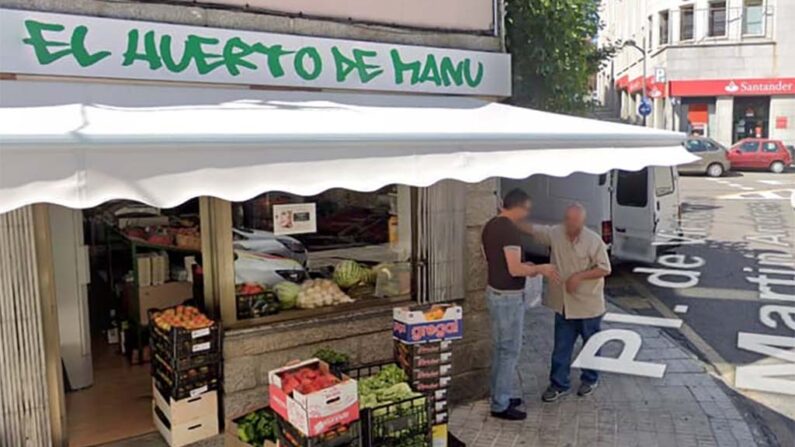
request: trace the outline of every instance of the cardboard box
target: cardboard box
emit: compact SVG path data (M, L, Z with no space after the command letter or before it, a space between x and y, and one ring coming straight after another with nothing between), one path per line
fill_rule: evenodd
M153 398L157 407L160 408L168 420L174 424L179 424L212 416L218 417L218 398L217 391L213 391L201 394L197 396L179 400L164 396L153 383Z
M161 285L144 287L140 287L138 293L139 304L137 309L130 313L130 315L139 315L139 324L144 325L148 324L148 310L153 308L160 309L176 306L193 297L193 285L189 282L168 282Z
M219 431L218 415L215 414L181 423L171 423L153 399L152 406L154 424L165 440L171 447L182 447L213 436L217 435Z
M270 441L265 441L264 445L260 446L247 443L240 440L237 434L238 428L236 421L245 416L246 414L263 409L269 408L266 406L251 411L247 413L226 421L224 436L224 447L277 447L277 443Z
M393 337L407 344L425 343L461 339L463 335L463 312L461 306L453 305L435 305L430 309L402 307L393 309Z
M407 371L422 368L437 367L452 364L452 352L439 350L434 353L418 353L424 352L413 347L421 347L439 345L443 342L414 345L407 345L396 339L394 346L394 357L399 366ZM444 343L450 344L450 341Z
M338 384L322 390L305 395L297 391L293 391L291 396L283 392L281 375L286 372L293 371L306 367L315 367L325 372L330 372L328 364L317 359L312 359L274 370L269 372L269 403L272 410L294 426L302 433L310 438L322 434L331 428L340 424L348 424L359 419L358 391L356 381L342 374L342 381Z
M414 390L418 392L428 393L435 392L439 390L448 388L450 385L452 380L450 376L443 376L433 379L425 379L413 380L411 385Z

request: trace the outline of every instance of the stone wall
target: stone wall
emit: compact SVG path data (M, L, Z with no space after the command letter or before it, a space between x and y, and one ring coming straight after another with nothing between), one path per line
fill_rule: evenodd
M391 322L391 307L359 311L361 312L279 325L231 331L226 332L224 344L225 370L225 390L224 405L226 418L242 414L267 402L267 372L291 360L307 358L319 348L327 346L350 355L353 364L363 364L391 359L392 353ZM494 215L496 207L496 180L487 181L467 186L467 288L467 295L464 301L464 339L454 343L454 365L451 397L454 402L467 401L483 397L488 391L488 380L491 358L489 321L484 299L485 279L485 266L480 245L480 234L483 224Z

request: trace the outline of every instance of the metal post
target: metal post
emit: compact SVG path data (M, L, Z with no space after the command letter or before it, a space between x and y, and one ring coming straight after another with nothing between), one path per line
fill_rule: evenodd
M646 50L647 40L645 31L644 30L642 53L643 53L642 66L642 72L643 70L642 78L642 102L646 102L646 98L647 90L646 92L647 70L647 52ZM642 120L643 126L646 127L647 125L647 115L643 115Z

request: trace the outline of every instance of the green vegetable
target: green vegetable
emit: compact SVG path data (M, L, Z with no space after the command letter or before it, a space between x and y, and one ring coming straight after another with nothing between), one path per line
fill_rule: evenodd
M298 294L301 292L301 286L292 282L284 281L274 285L274 290L278 298L281 310L291 309L295 307L297 303Z
M261 409L246 415L236 421L238 425L237 434L239 439L243 442L258 446L262 446L266 440L276 441L276 431L277 429L275 416L267 409Z
M315 352L313 356L331 365L344 365L349 364L350 360L349 355L335 351L332 348L324 347Z

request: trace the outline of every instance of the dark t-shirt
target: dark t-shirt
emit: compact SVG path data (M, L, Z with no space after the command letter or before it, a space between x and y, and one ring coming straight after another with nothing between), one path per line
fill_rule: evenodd
M506 217L497 216L489 221L484 227L482 234L482 242L488 266L488 285L499 290L523 290L525 282L525 277L512 277L509 272L503 248L510 246L521 247L521 233L514 223Z

